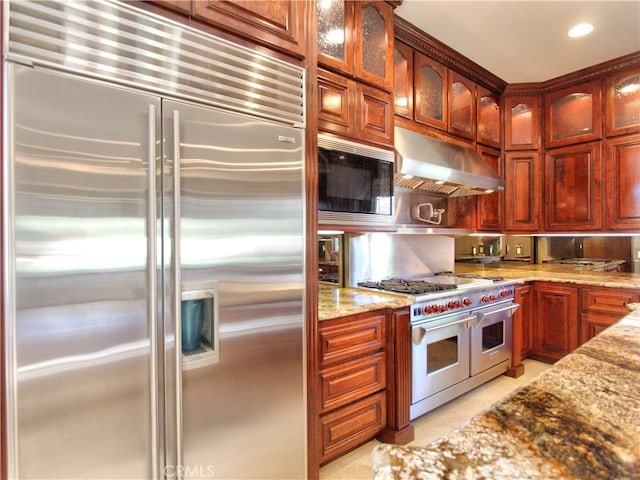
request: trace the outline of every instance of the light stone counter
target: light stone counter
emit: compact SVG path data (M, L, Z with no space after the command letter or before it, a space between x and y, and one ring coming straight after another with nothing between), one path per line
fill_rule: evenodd
M327 287L321 286L319 289L319 306L318 317L320 321L385 308L399 308L407 306L412 303L404 297L380 293L374 293L365 290L354 288L347 288Z
M526 385L452 432L426 447L411 447L383 444L375 447L373 459L374 480L465 479L488 478L495 480L532 479L548 480L555 479L640 479L640 310L635 310L619 322L605 330Z

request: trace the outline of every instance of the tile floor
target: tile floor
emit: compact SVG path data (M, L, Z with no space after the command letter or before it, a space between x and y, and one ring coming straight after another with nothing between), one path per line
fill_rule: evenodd
M503 375L455 399L424 415L413 422L415 430L415 440L408 445L425 446L486 409L512 391L521 386L551 366L531 359L524 359L525 374L517 379L511 378ZM320 473L320 480L368 480L372 479L371 462L371 451L378 442L374 440L350 452L321 468Z

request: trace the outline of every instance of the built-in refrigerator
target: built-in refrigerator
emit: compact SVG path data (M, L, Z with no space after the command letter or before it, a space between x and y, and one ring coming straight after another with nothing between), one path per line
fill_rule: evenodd
M3 186L3 239L7 447L9 478L119 479L194 478L239 479L298 479L306 477L306 420L304 343L303 128L147 90L51 68L44 61L23 65L10 55L5 67ZM107 4L107 8L135 12L126 6Z

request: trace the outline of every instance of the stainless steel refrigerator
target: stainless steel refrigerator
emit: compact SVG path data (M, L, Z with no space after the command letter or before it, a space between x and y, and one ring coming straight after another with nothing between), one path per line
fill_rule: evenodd
M152 479L168 477L231 479L298 479L306 477L306 425L303 308L303 129L52 70L6 62L4 186L4 258L8 461L10 478ZM183 354L181 342L183 301L200 300L198 348Z

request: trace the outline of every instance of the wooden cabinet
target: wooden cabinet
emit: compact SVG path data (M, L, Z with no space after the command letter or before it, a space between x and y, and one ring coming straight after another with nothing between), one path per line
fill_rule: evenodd
M318 63L347 75L381 88L390 92L393 87L393 6L383 1L359 1L329 0L316 2L317 22Z
M602 201L601 194L603 178L600 151L600 141L590 143L564 147L547 151L545 159L544 179L545 227L546 231L564 231L597 230L602 227Z
M605 85L605 132L607 136L611 136L635 133L640 133L640 68L617 74L607 78Z
M499 96L482 87L478 86L477 103L477 143L500 149L502 146L502 119Z
M503 192L494 192L489 194L479 195L477 199L477 216L476 229L482 231L502 231L503 227ZM501 176L503 176L502 156L499 150L479 146L478 152L489 166L490 166Z
M594 140L601 138L601 114L603 110L601 98L601 80L596 80L567 88L547 94L545 98L545 147L549 148Z
M605 144L605 227L610 230L618 231L623 230L636 233L640 230L640 134L606 139Z
M175 10L185 14L191 14L191 0L149 0L150 2L172 10Z
M391 94L328 71L318 70L318 91L319 99L318 126L319 130L338 134L387 146L391 146L393 142L393 123L392 98Z
M533 291L531 284L525 284L523 285L516 285L514 289L514 302L520 306L514 313L512 317L512 350L511 367L509 375L515 377L521 376L524 372L524 367L521 360L525 358L533 351L533 314L534 310Z
M413 49L406 44L396 41L394 45L394 87L393 91L394 97L394 110L395 114L412 120L414 115L413 96L414 98L413 89Z
M596 287L582 287L581 292L580 337L580 343L584 343L596 335L609 326L615 323L629 313L626 304L640 301L640 291L628 289L600 288Z
M534 287L535 295L535 309L534 344L531 356L542 361L555 362L578 347L578 306L579 300L577 287L549 282L537 282Z
M508 152L505 156L505 180L504 203L504 226L506 231L512 233L531 233L540 231L541 190L541 166L540 155L535 151L522 152Z
M438 128L443 130L447 130L448 124L448 72L447 68L429 57L415 50L414 55L414 92L415 98L414 111L415 121Z
M382 310L329 320L322 322L319 328L319 372L320 400L318 404L318 436L320 440L319 463L325 463L369 440L382 431L386 424L386 339L387 311Z
M540 148L540 96L512 96L504 98L505 110L505 150L536 150Z
M471 140L475 140L476 130L476 85L470 80L455 72L450 71L448 93L449 96L448 131L453 134Z
M305 44L304 25L307 3L293 0L272 1L244 0L200 0L192 2L193 17L219 28L266 45L288 52L300 57L304 56L305 50Z

